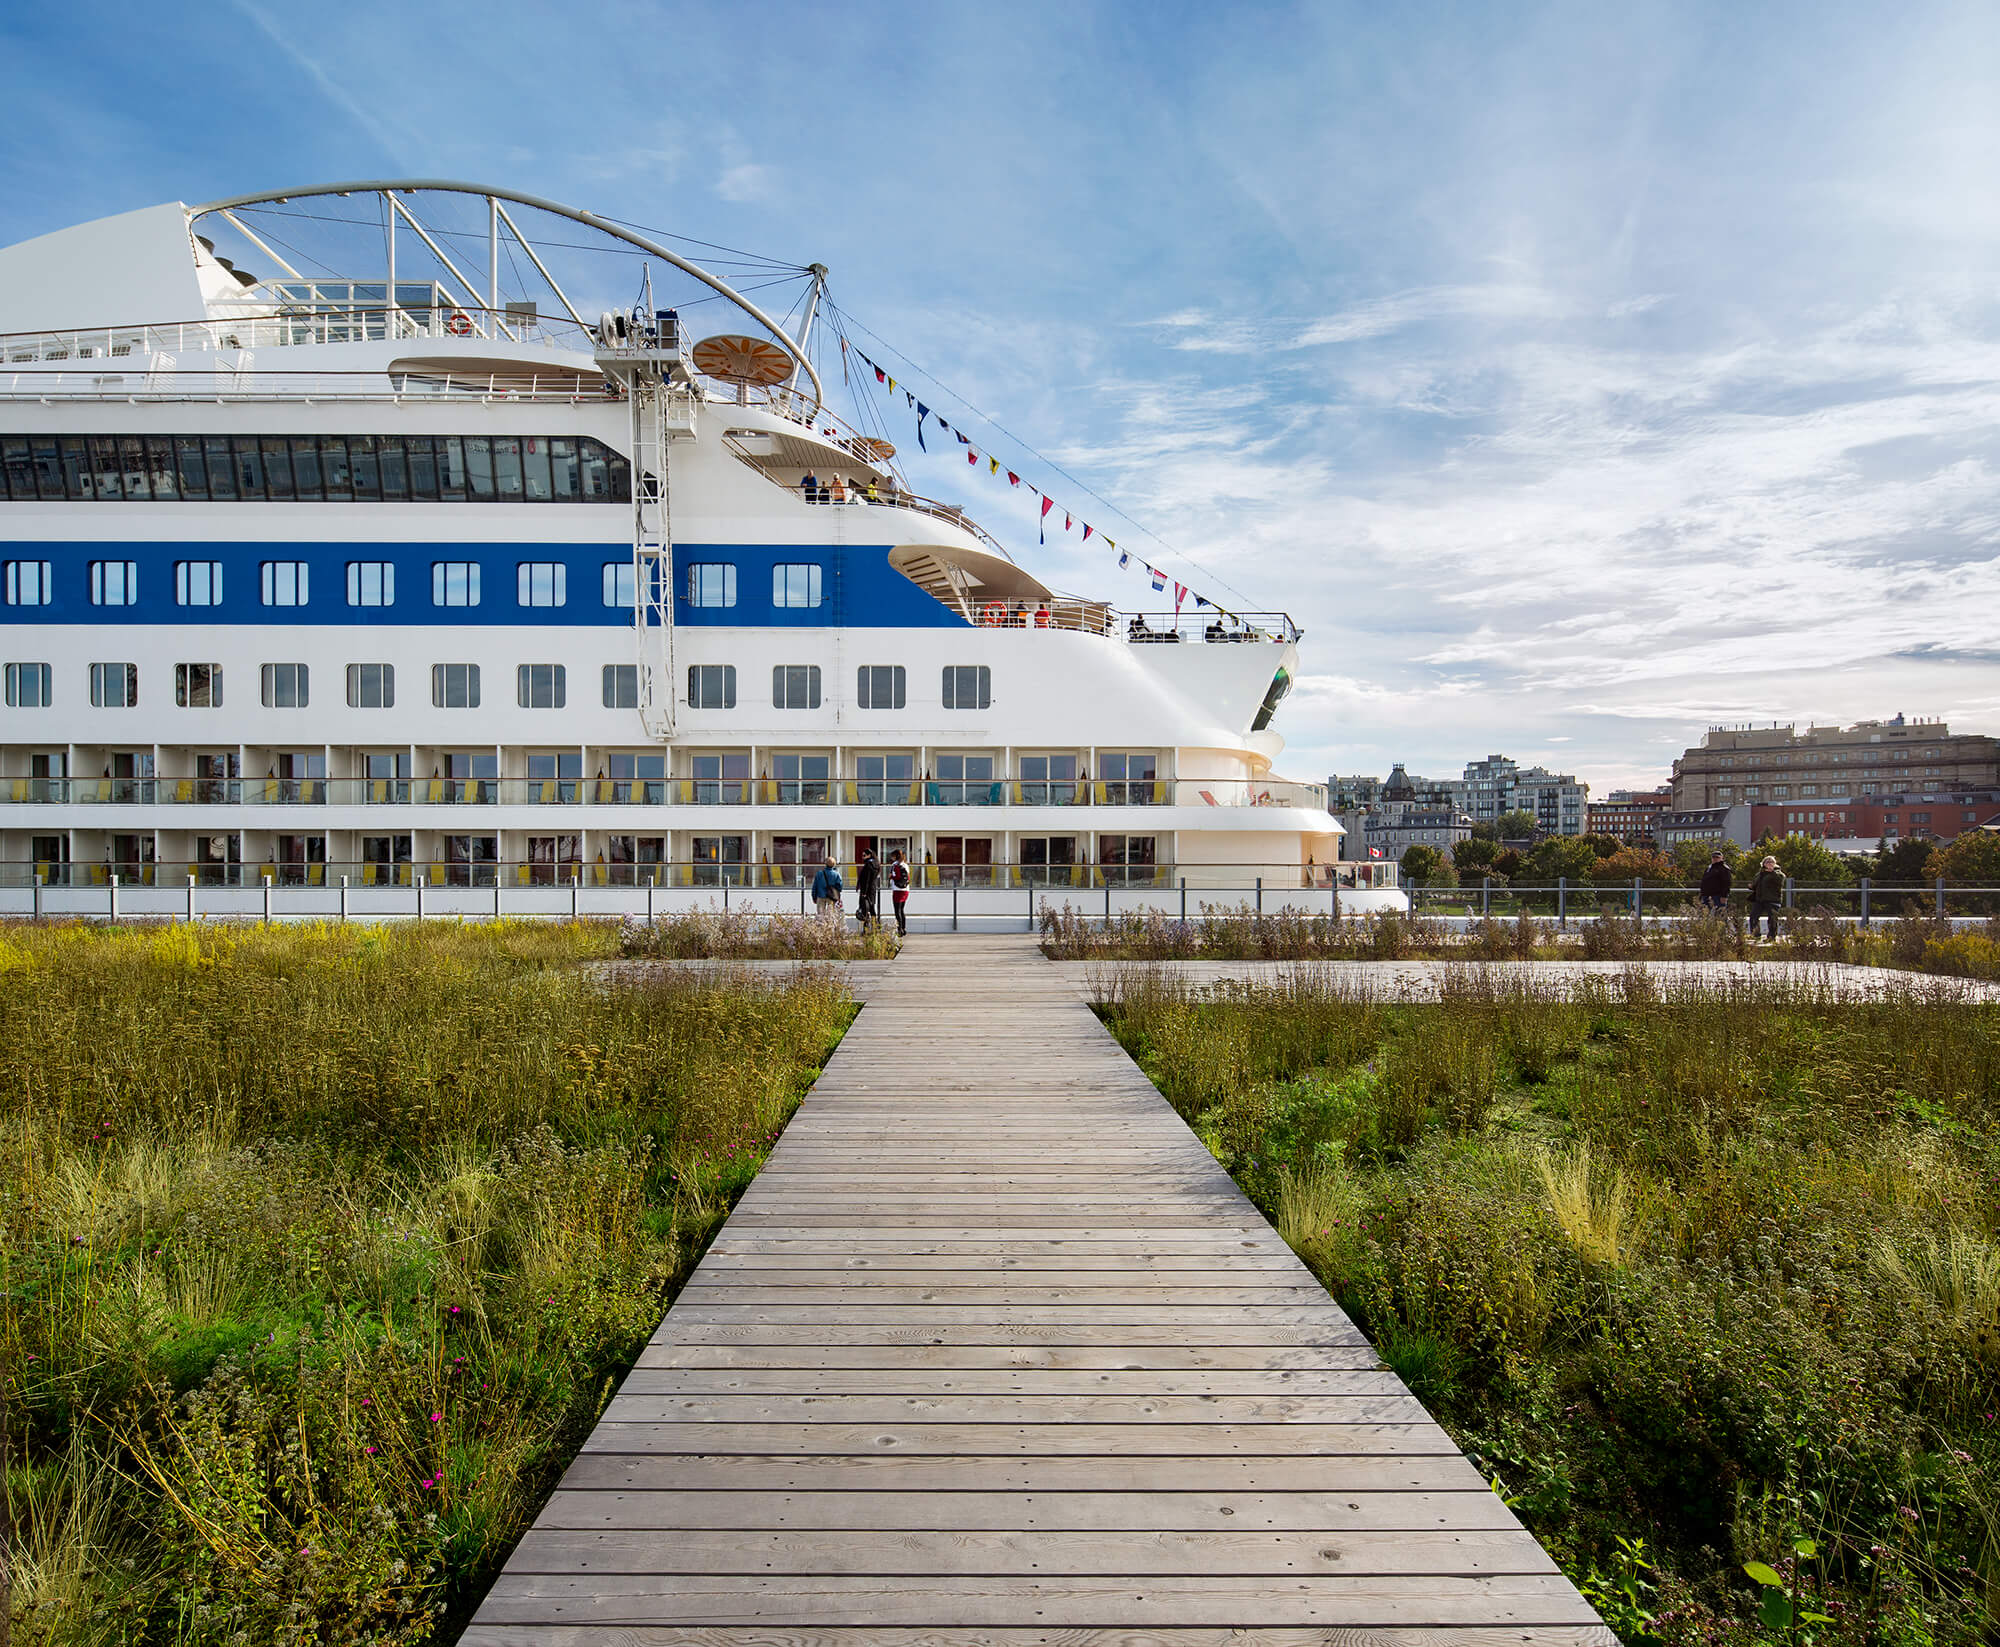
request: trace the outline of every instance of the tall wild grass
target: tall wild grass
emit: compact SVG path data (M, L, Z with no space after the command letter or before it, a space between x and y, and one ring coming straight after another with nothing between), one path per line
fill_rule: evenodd
M666 977L623 989L591 988L573 963L616 953L614 929L545 924L439 925L416 927L9 929L0 945L0 1371L12 1437L6 1501L16 1525L14 1641L41 1644L412 1642L448 1638L490 1580L844 1027L846 1009L827 976L808 973L784 988Z
M1571 1000L1455 973L1440 1004L1387 1007L1328 971L1301 966L1272 988L1199 991L1157 973L1130 976L1104 1014L1168 1097L1626 1638L1692 1644L1776 1641L1744 1563L1764 1562L1784 1578L1813 1643L1971 1643L1993 1638L2000 1610L2000 1007L1956 1001L1918 979L1895 999L1856 1004L1765 981L1717 994L1657 989L1633 973Z

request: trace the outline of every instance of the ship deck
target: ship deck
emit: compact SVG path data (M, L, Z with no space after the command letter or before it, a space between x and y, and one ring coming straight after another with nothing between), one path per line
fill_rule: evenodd
M901 959L868 978L867 1005L478 1612L465 1647L664 1647L670 1643L904 1644L1331 1642L1514 1644L1615 1647L1588 1605L1096 1020L1074 983L1024 936L911 938Z

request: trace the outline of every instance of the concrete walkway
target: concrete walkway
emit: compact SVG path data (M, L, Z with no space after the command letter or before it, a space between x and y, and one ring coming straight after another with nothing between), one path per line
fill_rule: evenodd
M669 1644L991 1647L1099 1643L1290 1647L1365 1639L1389 1647L1616 1647L1591 1610L1099 1024L1070 980L1022 937L918 937L872 984L866 1007L478 1613L466 1647L665 1647Z

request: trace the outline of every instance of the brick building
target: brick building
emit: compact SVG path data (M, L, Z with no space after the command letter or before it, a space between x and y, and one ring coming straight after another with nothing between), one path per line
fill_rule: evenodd
M1890 720L1861 722L1849 727L1712 728L1697 747L1688 749L1674 764L1672 795L1674 811L1689 811L1740 804L1820 812L1842 798L1864 803L1874 797L1939 794L2000 787L2000 742L1985 734L1953 734L1943 721L1908 721L1901 714Z
M1749 807L1751 839L1798 834L1822 840L1865 843L1854 850L1873 850L1878 842L1888 845L1913 837L1947 843L1966 831L1982 827L2000 815L2000 788L1838 798L1813 804L1802 802L1753 804Z
M1590 800L1585 804L1588 833L1608 835L1632 844L1653 844L1656 839L1656 827L1661 817L1672 810L1672 785L1664 785L1651 792L1614 790L1602 801Z

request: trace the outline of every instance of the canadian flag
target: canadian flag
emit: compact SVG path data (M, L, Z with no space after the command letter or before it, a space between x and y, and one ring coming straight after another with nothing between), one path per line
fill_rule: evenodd
M1379 847L1369 847L1369 855L1371 859L1380 859L1383 855L1383 849Z

